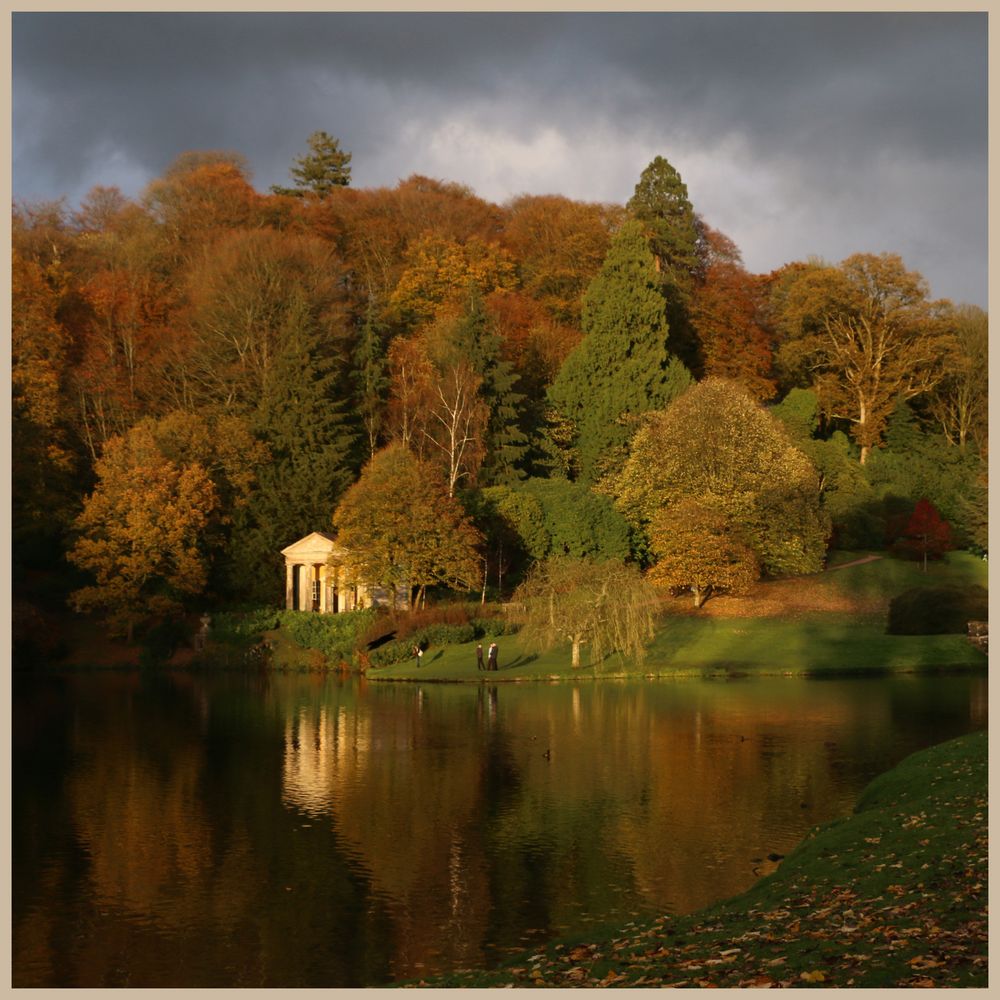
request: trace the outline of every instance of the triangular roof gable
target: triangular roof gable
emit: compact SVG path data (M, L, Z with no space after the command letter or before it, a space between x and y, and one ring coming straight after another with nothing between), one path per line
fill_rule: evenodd
M288 546L280 551L282 555L288 557L301 556L320 553L327 556L336 546L333 537L322 532L315 531Z

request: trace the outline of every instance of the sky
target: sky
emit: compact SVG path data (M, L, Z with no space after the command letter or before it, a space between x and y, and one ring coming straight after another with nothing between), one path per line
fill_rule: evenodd
M314 130L328 131L352 156L352 187L392 186L413 173L460 183L497 204L524 193L554 193L585 201L627 202L643 169L659 154L680 172L696 212L736 242L750 271L765 272L792 261L816 257L835 263L855 252L895 252L928 279L932 296L987 306L987 15L983 13L658 13L633 14L399 13L14 13L12 17L13 196L23 203L65 198L72 208L94 185L115 186L134 198L183 151L232 149L247 157L257 190L291 182L288 169Z

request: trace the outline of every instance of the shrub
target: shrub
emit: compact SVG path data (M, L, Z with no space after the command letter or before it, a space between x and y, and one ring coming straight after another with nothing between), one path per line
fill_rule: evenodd
M912 588L892 599L889 606L887 633L901 635L920 635L966 633L969 620L988 620L988 594L986 588L977 585L962 587Z
M254 608L243 611L231 612L219 612L211 614L210 641L221 643L243 644L249 642L256 642L264 632L278 628L280 611L273 608Z
M263 633L280 628L301 647L319 651L328 660L350 662L360 640L375 622L377 613L373 608L338 614L319 614L314 612L281 610L270 608L256 608L245 611L217 613L212 615L210 638L212 642L242 646L258 642Z
M299 646L320 651L328 660L336 662L344 661L350 662L357 646L359 637L364 634L375 616L375 612L370 608L350 612L334 614L321 614L305 611L281 611L277 613L278 624Z

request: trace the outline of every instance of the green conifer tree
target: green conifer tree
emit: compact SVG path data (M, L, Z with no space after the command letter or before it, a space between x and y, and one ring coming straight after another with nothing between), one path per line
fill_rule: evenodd
M657 156L644 170L626 207L631 215L642 222L648 234L651 250L656 258L661 290L667 305L667 317L671 332L670 347L692 371L700 372L702 367L698 340L690 321L689 311L691 296L701 264L699 256L699 224L688 196L687 188L676 169L663 157Z
M271 187L272 193L296 197L302 197L310 193L323 197L338 187L344 187L350 185L350 169L351 154L340 149L339 141L324 131L315 131L308 138L309 152L296 158L290 172L296 184L296 188L287 188L277 185Z
M291 300L279 338L279 352L270 370L255 417L255 430L270 448L271 461L259 470L257 490L247 506L235 513L231 573L235 589L261 599L274 599L281 586L281 549L303 535L326 527L337 501L353 479L357 463L355 451L357 433L345 413L341 380L336 359L325 352L313 319L304 300L296 296Z
M662 408L690 385L691 377L684 365L667 351L668 327L655 264L641 223L631 221L622 226L610 248L601 271L588 288L583 304L584 339L565 361L549 391L549 400L560 419L571 421L575 432L573 447L580 481L592 483L623 465L627 443L635 431L634 419L645 411Z

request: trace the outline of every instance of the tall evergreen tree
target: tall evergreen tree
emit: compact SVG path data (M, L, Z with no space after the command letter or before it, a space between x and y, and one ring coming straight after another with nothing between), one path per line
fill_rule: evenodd
M655 256L661 291L667 304L667 317L671 332L670 347L695 374L700 374L702 366L698 340L689 316L692 293L701 268L699 253L699 223L688 196L687 188L677 170L663 157L657 156L644 170L626 207L631 215L643 223L649 239L650 248Z
M263 598L279 593L281 568L280 550L298 537L326 527L338 499L352 481L355 464L356 431L344 411L337 361L325 352L306 302L297 296L291 300L279 340L281 346L269 374L256 415L256 429L271 451L272 461L258 472L258 489L248 505L235 515L233 565L235 589Z
M297 187L290 189L275 185L271 189L273 193L297 197L310 193L323 197L336 188L349 186L351 170L350 166L351 154L340 149L339 140L322 131L315 131L308 138L309 153L297 157L290 171Z
M690 385L691 377L684 365L667 350L668 327L655 264L641 223L633 221L623 225L613 241L601 271L588 288L583 305L584 338L566 360L549 390L549 399L558 419L571 421L578 477L589 484L624 464L626 444L635 432L634 419L645 411L662 408Z

